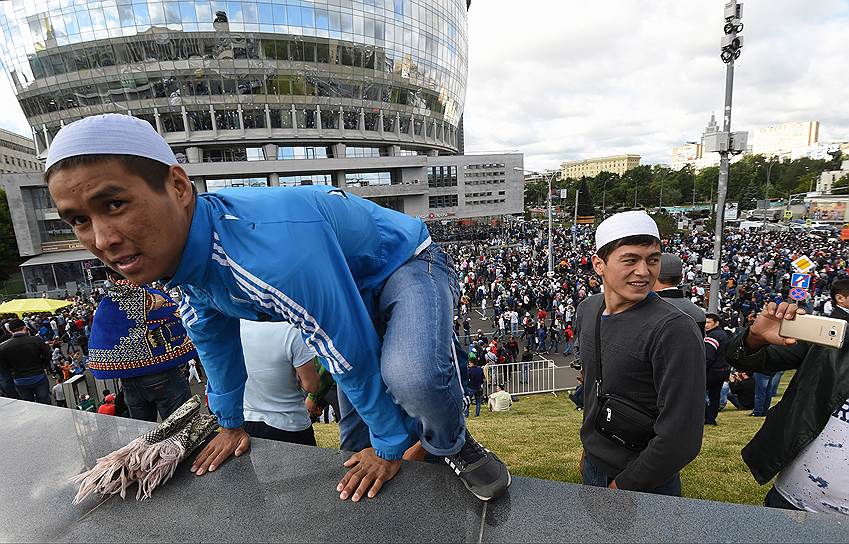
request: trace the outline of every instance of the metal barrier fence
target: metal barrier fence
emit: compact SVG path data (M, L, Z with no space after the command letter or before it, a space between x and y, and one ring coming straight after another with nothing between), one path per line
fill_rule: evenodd
M553 393L572 388L567 384L569 367L557 367L553 361L548 359L539 359L533 361L502 364L490 364L483 367L486 379L484 386L484 392L488 395L495 392L496 384L501 384L504 389L510 393L516 395L547 393Z

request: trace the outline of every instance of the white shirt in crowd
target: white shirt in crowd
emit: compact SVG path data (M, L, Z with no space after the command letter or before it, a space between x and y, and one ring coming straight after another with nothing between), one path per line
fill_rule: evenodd
M63 384L61 382L56 384L52 388L53 393L55 401L65 401L64 391L62 386Z
M824 315L830 315L832 312L834 307L830 299L830 298L825 301L825 302L823 306L823 311Z
M509 411L512 405L512 400L511 395L507 392L502 390L490 394L488 399L489 409L494 412Z
M280 322L256 322L241 320L241 339L248 376L244 397L244 416L246 421L260 421L281 430L295 432L307 429L311 424L309 416L304 405L304 397L298 386L295 368L311 363L317 354L305 344L299 331L291 324Z
M812 512L849 514L849 398L844 404L833 412L822 432L780 473L774 485L781 495L796 508Z

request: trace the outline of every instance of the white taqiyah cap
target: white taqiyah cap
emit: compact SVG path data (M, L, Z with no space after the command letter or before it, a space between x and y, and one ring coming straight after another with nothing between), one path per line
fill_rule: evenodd
M607 244L616 240L627 237L641 235L647 235L652 236L660 240L658 228L656 223L649 215L642 211L628 211L615 214L604 220L598 227L595 234L596 246L596 251Z
M63 159L83 155L107 154L139 156L160 162L170 166L178 163L174 153L166 142L148 122L132 116L112 113L87 117L64 126L54 137L47 154L45 170Z

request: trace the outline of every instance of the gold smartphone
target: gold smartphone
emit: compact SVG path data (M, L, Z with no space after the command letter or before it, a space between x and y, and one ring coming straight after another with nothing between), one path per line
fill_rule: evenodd
M843 320L821 316L803 315L797 315L794 320L782 320L779 329L780 336L788 338L794 338L798 340L812 343L827 347L842 348L846 334L847 322Z

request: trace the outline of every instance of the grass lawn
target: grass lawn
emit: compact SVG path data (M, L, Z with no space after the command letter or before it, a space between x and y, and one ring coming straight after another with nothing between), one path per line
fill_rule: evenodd
M580 483L579 464L581 449L579 434L582 412L577 411L564 392L555 398L552 394L525 396L507 413L490 413L483 407L480 417L468 419L469 429L482 444L497 453L515 475L576 483ZM729 403L724 411L720 413L717 427L706 426L702 449L698 457L682 472L683 494L688 497L738 503L761 505L768 486L758 486L740 457L740 451L763 423L763 418L748 417L749 411L738 411ZM338 426L334 424L314 424L318 446L329 448L338 448ZM778 392L780 397L792 374L786 372Z

